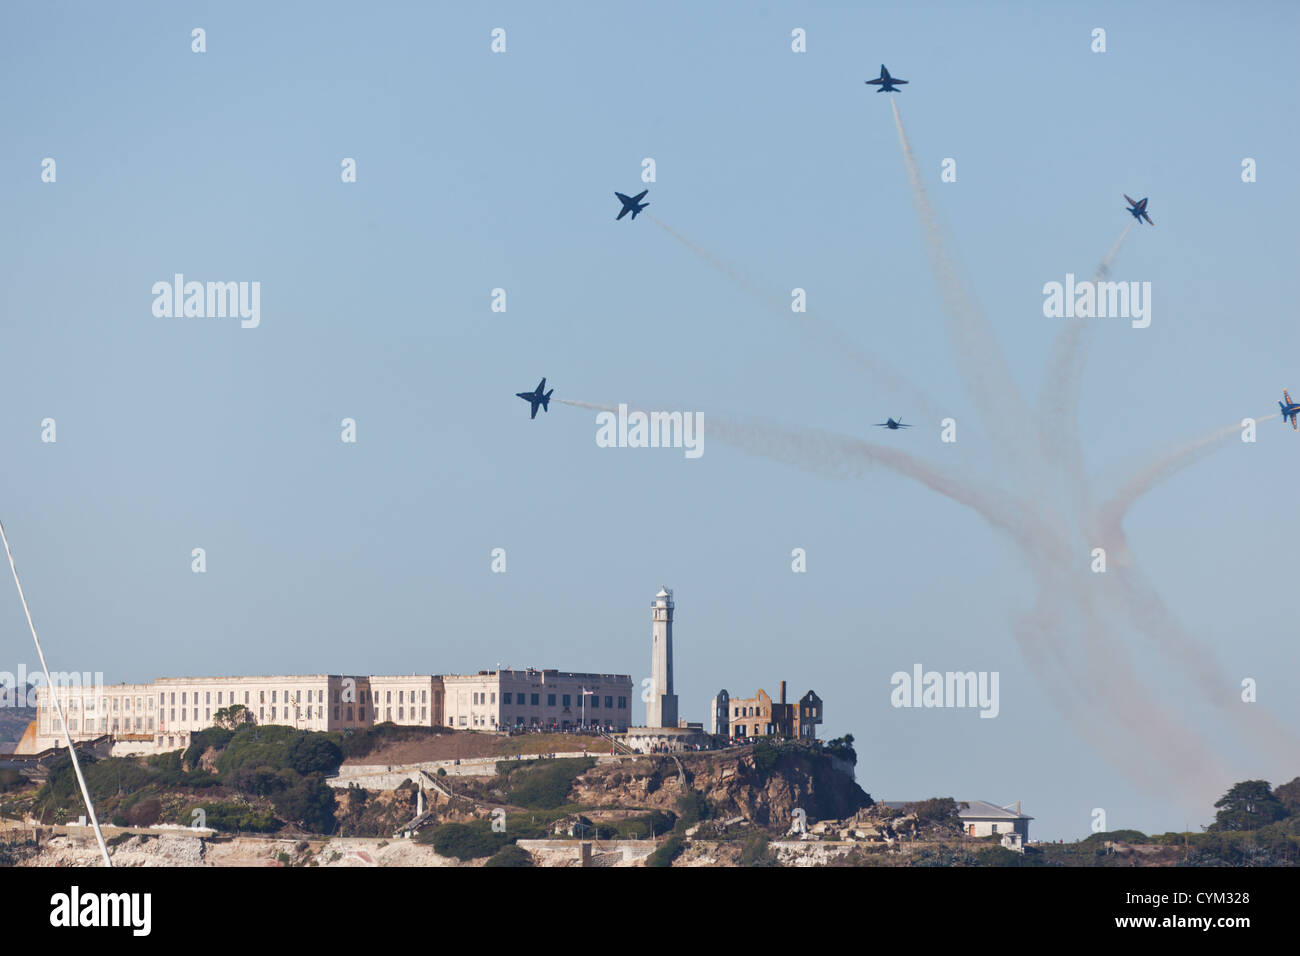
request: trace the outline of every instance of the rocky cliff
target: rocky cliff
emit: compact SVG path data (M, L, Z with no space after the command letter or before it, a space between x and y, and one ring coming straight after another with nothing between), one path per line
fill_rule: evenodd
M699 792L719 818L739 818L760 827L788 827L796 807L804 810L808 821L851 818L859 809L873 805L870 797L855 781L843 762L805 747L789 746L781 747L744 747L731 750L666 756L649 756L616 764L601 764L576 779L570 801L576 804L597 807L639 807L676 811L679 798L689 791Z

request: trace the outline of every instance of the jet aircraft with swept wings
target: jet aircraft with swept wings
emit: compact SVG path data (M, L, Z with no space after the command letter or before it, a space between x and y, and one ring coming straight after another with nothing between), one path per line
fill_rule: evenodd
M1140 222L1144 219L1149 224L1155 225L1146 211L1148 198L1144 198L1139 201L1131 198L1124 194L1124 197L1131 207L1126 210Z
M908 81L893 77L882 63L880 77L876 79L865 81L867 85L876 85L880 88L876 92L897 92L896 84L906 85Z
M544 376L535 391L516 393L517 396L531 403L531 411L530 420L535 418L539 406L545 411L549 410L549 401L554 390L545 391L546 378Z
M648 189L633 197L629 197L619 192L615 192L616 197L622 202L622 209L616 218L616 221L622 219L628 212L632 212L632 219L635 220L636 216L650 204L639 202L648 194Z
M1293 426L1293 430L1300 430L1297 426L1297 415L1300 414L1300 403L1293 402L1288 391L1284 389L1284 398L1285 402L1278 402L1284 424L1288 418Z

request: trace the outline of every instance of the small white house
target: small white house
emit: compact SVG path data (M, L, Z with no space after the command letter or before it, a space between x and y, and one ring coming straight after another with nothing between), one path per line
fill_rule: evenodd
M1022 814L1019 801L1013 806L999 806L983 801L970 801L964 806L959 802L959 814L964 830L969 836L978 837L1000 835L1004 837L1003 844L1012 849L1019 849L1029 840L1028 825L1032 817ZM1005 839L1010 834L1011 840Z

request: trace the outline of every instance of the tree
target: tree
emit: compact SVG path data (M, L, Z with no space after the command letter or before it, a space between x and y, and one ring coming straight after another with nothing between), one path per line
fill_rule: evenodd
M275 796L273 802L276 812L285 820L311 832L329 834L335 829L335 798L332 789L318 776L304 777L294 786Z
M842 737L828 741L825 747L825 752L850 763L856 765L857 761L857 756L853 745L855 737L851 734L847 734Z
M1300 776L1287 783L1279 786L1273 790L1273 794L1281 803L1289 815L1300 813Z
M1216 831L1247 831L1256 830L1287 815L1285 807L1272 792L1268 781L1258 780L1238 782L1215 805L1218 810L1215 823L1208 829Z
M285 789L285 783L274 768L263 765L254 767L246 766L237 768L228 778L229 785L243 794L262 797L281 792Z
M904 811L915 814L918 824L923 826L961 832L963 828L959 810L969 805L964 803L959 804L952 798L933 798L923 801L908 803Z
M216 726L230 730L235 730L243 726L255 723L252 711L240 704L233 704L228 707L218 709L214 716L214 722Z
M308 733L291 740L286 749L286 762L289 767L303 775L318 773L334 774L344 758L340 746L324 734Z

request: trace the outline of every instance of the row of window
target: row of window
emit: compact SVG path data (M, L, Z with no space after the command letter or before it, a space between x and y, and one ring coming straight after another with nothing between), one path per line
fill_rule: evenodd
M131 710L131 697L112 697L113 703L112 710ZM73 697L72 700L65 700L64 704L71 710L78 710L82 705L82 697ZM95 697L86 697L85 701L87 714L95 710ZM144 697L135 697L135 710L144 710ZM100 697L99 701L103 701L105 711L109 710L109 702L107 697ZM153 710L153 698L149 696L148 701L149 710Z
M269 690L271 704L284 703L302 703L304 691L285 689L281 698L279 690ZM217 707L238 703L238 693L232 690L228 696L221 690L215 693ZM310 690L306 691L306 703L324 703L324 689ZM396 699L399 704L416 703L416 692L398 690ZM194 705L199 703L199 694L182 691L180 695L180 705L189 703L188 697L192 696ZM166 706L168 696L172 705L176 704L177 692L159 694L159 703ZM362 690L359 694L359 703L366 704L372 696L377 703L378 694ZM258 704L263 705L267 703L267 691L261 689L258 693ZM251 705L251 691L243 691L243 704ZM426 688L420 691L420 703L427 704L428 692ZM212 692L204 692L204 704L212 705ZM333 694L334 703L341 703L341 691L336 688ZM392 703L393 693L390 689L386 694L386 703Z
M397 706L396 711L396 721L416 720L416 707ZM376 720L381 722L394 720L394 708L387 707L382 717L379 708L375 708L374 712ZM357 708L357 720L362 722L366 720L367 709L363 706ZM354 709L350 705L346 707L346 715L343 719L347 722L352 722ZM420 707L418 720L423 721L428 720L428 712L426 707ZM333 720L340 721L340 707L336 705L333 709Z
M270 706L270 716L272 721L281 716L287 719L291 717L289 705L284 707ZM312 716L312 707L304 708L294 706L292 715L293 719L304 718L310 720ZM179 711L181 723L190 720L190 709L182 707ZM209 722L212 718L212 711L210 707L203 710L203 720ZM177 719L177 708L170 708L168 719L174 723ZM259 721L266 718L266 708L258 707ZM324 715L323 707L317 707L315 715L317 719L323 719ZM199 712L196 707L193 711L193 720L199 721Z
M104 717L99 718L99 729L100 733L115 732L133 732L154 731L154 718L151 716L146 718L138 717L132 718L112 719L110 728L108 718ZM81 721L76 718L69 717L67 721L69 733L80 733ZM84 733L95 733L95 728L93 718L86 718ZM41 735L49 735L51 728L51 721L42 719Z
M589 695L553 694L546 694L546 707L557 707L557 696L562 699L561 707L568 708L573 707L573 697L578 696L587 696L587 709L600 709L601 696L595 694ZM540 706L540 693L502 692L502 705L531 706ZM496 704L496 693L473 693L473 705ZM615 709L614 696L604 696L604 709ZM616 699L618 709L627 709L627 698L620 696Z
M306 708L273 705L258 708L258 721L265 721L268 717L272 723L278 719L311 720L313 715L311 706ZM199 709L181 708L160 709L160 729L164 729L167 722L174 726L178 721L182 723L190 720L199 721ZM154 717L136 717L132 728L132 718L112 719L111 726L112 732L150 731L154 730ZM395 709L397 721L418 720L425 723L428 719L428 707L419 707L418 712L415 707L400 706ZM83 722L76 718L68 717L68 730L73 733L82 732ZM381 718L379 707L375 709L375 720L394 720L394 708L389 707ZM367 707L357 707L355 711L357 720L364 723L367 718ZM49 735L51 727L51 719L43 717L41 723L41 734ZM110 729L108 717L100 717L98 731L107 733ZM95 733L94 718L84 720L84 733ZM346 709L346 722L353 722L354 708L349 705ZM314 717L318 720L324 720L324 707L316 707ZM333 709L333 719L339 722L342 708L336 705ZM203 710L203 721L212 720L211 707Z
M216 704L219 708L239 703L237 692L232 690L228 695L223 691L216 691ZM303 703L303 693L301 689L296 690L287 689L283 690L283 702L287 704L291 702ZM183 706L188 704L190 696L194 705L199 705L199 692L188 693L183 690L180 694L180 702ZM324 703L324 689L316 691L306 690L306 703L313 703L313 692L315 702ZM169 696L171 706L176 704L177 692L159 692L159 705L167 705ZM246 706L251 704L251 691L244 691L242 703ZM204 692L204 704L212 706L213 692ZM278 703L280 692L274 689L270 691L271 703ZM267 691L263 690L258 693L258 704L266 704Z
M121 698L113 697L111 701L111 710L116 713L121 710L132 711L132 697ZM85 697L84 702L84 709L87 713L96 711L96 699L102 701L106 712L110 709L108 698ZM68 710L78 710L83 708L83 698L74 696L70 698L63 698L62 702ZM145 698L137 697L134 700L134 711L145 711ZM151 697L147 700L148 709L153 711L153 701Z
M513 725L520 728L529 727L540 729L549 728L566 730L577 726L577 722L573 720L554 721L544 721L534 716L516 715L513 719ZM477 727L498 727L495 717L476 715L469 716L461 715L457 718L456 725L460 727L472 726ZM511 725L512 717L504 716L501 726L507 727ZM600 720L592 720L587 723L595 726L601 726ZM607 723L603 725L612 730L617 726L613 723ZM621 721L618 726L623 726Z
M758 716L764 716L759 707L747 706L745 707L733 707L732 718ZM817 707L805 707L800 709L802 717L806 719L817 717Z
M199 692L161 692L157 704L176 706L178 693L180 706L199 705ZM238 703L238 692L232 690L228 694L223 691L216 691L216 706L221 707ZM132 710L132 697L121 698L115 697L110 700L112 711ZM303 690L285 689L282 698L283 702L303 703ZM398 690L397 695L397 704L416 703L416 692ZM324 689L306 691L306 703L324 703ZM82 708L82 698L74 696L64 702L69 709L76 710ZM136 696L134 709L140 711L145 709L146 699ZM281 699L281 692L273 689L270 693L270 703L277 704ZM203 694L203 704L212 706L213 692L206 690ZM267 690L258 691L258 704L266 705L267 701ZM85 698L84 710L91 711L95 709L94 698ZM251 705L251 691L243 691L243 705ZM362 689L359 696L361 705L366 703L370 693ZM420 703L427 704L428 689L420 691ZM337 688L334 692L334 703L340 703L340 692ZM386 691L386 703L392 703L393 692ZM152 710L154 703L151 697L147 699L147 709ZM107 709L109 699L102 698ZM377 699L378 691L373 696Z

